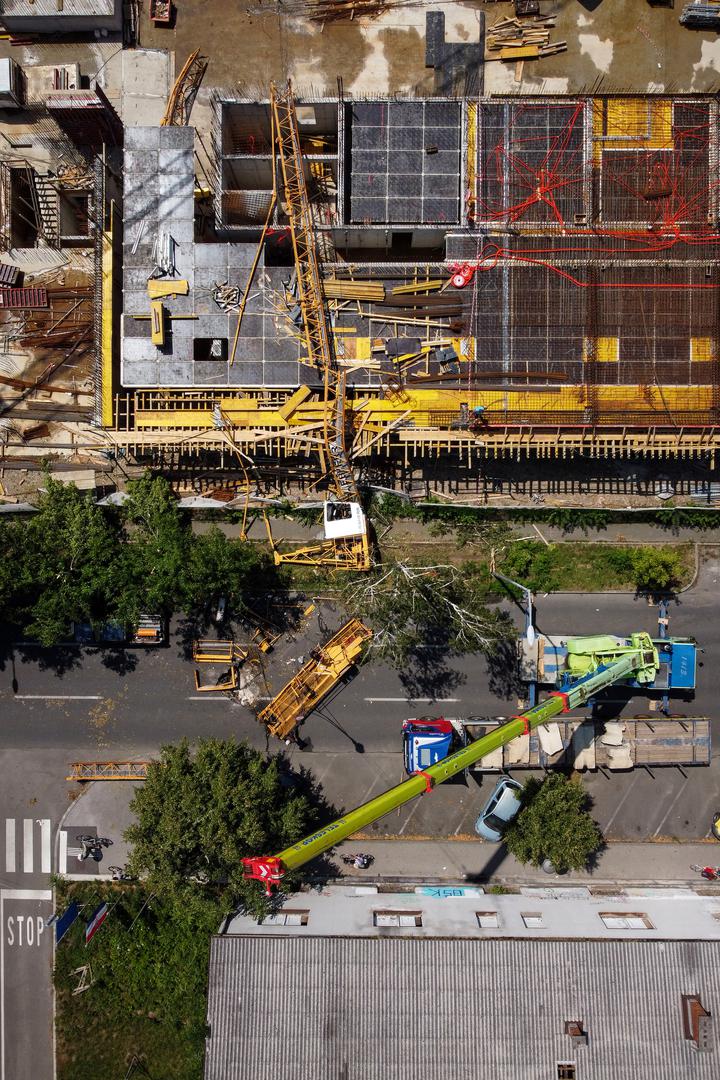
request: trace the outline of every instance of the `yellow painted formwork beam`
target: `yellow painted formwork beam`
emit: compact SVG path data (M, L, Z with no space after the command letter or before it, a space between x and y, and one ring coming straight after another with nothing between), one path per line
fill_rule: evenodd
M553 416L561 412L567 423L583 423L586 401L583 386L557 386L542 392L516 390L406 389L402 400L368 394L356 418L363 428L363 440L366 444L390 425L402 424L408 428L448 430L460 415L462 405L467 404L470 410L482 405L485 420L490 428L495 423L541 423L545 413L551 423ZM605 417L627 418L628 423L669 424L676 426L675 414L707 414L714 404L711 385L677 386L638 386L606 385L594 388L601 426ZM222 398L221 408L238 444L251 446L273 437L314 445L322 445L321 429L327 404L316 399L299 402L289 417L283 409L263 409L256 400L245 398ZM145 430L149 435L162 430L188 431L188 438L203 430L211 433L214 427L212 410L189 408L185 410L138 410L135 416L139 442ZM609 345L606 357L608 363L613 363ZM697 360L695 370L706 361ZM355 448L362 455L363 446Z
M313 652L313 656L258 715L258 720L267 727L269 734L282 739L286 738L294 729L319 703L361 656L365 643L372 637L372 631L358 619L351 619L324 645Z
M114 256L113 246L114 234L114 204L110 206L110 229L102 232L101 273L101 377L102 381L101 392L101 422L103 427L112 427L114 414L113 403L113 278Z
M66 781L73 781L86 782L98 780L142 780L146 779L149 761L94 761L90 762L74 762L70 764L71 773L66 777Z

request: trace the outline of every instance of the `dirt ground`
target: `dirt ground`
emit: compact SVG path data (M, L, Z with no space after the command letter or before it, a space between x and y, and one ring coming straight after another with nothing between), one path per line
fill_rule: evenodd
M335 94L339 75L347 93L427 93L433 90L433 72L425 67L425 17L428 11L445 11L447 42L467 43L478 39L478 18L481 11L489 23L512 12L509 3L466 2L391 6L381 17L319 26L282 14L282 4L258 0L253 4L228 4L226 0L177 0L177 18L174 30L154 29L145 15L141 22L140 43L145 47L175 49L178 62L196 47L210 59L206 86L265 86L270 79L282 80L290 74L300 90ZM551 35L553 41L568 41L568 52L525 64L522 86L514 82L514 66L493 62L485 65L486 92L521 92L640 91L706 92L720 89L720 38L715 34L689 30L679 25L682 3L673 8L655 7L632 0L541 0L542 15L557 14L557 24Z
M171 29L155 28L148 17L149 0L145 0L140 11L139 43L142 48L174 51L176 70L196 47L210 60L200 104L214 87L265 94L270 80L282 81L290 75L299 93L336 95L339 76L346 94L429 94L434 88L434 71L425 67L425 20L428 12L444 11L446 43L469 44L478 40L482 15L490 23L513 12L510 3L475 0L453 3L400 2L375 19L364 18L321 26L285 13L278 0L253 0L241 3L224 0L176 0L175 24ZM720 38L717 34L690 30L680 25L681 1L674 8L654 7L636 0L541 0L541 14L557 16L552 41L567 41L568 51L524 65L522 83L515 82L514 65L491 61L484 65L485 93L548 92L552 93L607 92L708 92L720 90ZM49 42L19 48L0 41L0 55L11 55L23 65L79 61L83 74L94 75L103 64L111 67L119 42L61 44ZM288 0L288 6L296 7L299 0Z

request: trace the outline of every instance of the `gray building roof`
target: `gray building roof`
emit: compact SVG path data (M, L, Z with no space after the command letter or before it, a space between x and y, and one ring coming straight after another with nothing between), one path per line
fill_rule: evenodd
M704 1009L715 1015L720 1007L720 976L717 943L672 941L482 940L392 938L391 933L373 938L228 936L213 939L211 953L205 1080L452 1080L558 1080L558 1063L574 1063L576 1080L714 1080L720 1073L717 1033L711 1029L711 1051L699 1053L684 1034L681 995L699 995ZM588 1045L575 1045L565 1031L566 1021L581 1021Z

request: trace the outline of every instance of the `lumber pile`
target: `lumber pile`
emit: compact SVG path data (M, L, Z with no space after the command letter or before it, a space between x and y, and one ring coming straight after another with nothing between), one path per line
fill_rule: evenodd
M310 20L321 23L348 20L352 20L357 17L374 17L380 15L388 6L388 0L305 0L300 6L300 13Z
M554 55L567 49L566 41L550 42L550 31L555 25L554 17L544 17L522 18L505 16L496 21L486 32L485 53L485 60L500 60L504 62L512 62L534 59Z
M383 284L369 281L360 281L333 279L326 279L323 284L324 292L327 299L370 301L385 301L385 289Z

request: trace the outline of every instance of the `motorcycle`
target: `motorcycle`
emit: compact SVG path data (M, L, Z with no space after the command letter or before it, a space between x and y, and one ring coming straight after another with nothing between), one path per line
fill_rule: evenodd
M341 855L341 859L344 864L359 869L367 869L373 863L373 858L371 855L364 853L358 853L354 854Z

